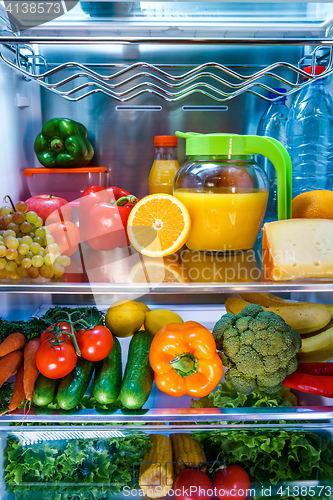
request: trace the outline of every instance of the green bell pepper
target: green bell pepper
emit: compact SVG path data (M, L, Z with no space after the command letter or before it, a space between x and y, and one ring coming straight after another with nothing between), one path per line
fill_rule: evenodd
M86 166L90 161L94 154L94 150L87 138L88 134L87 130L84 125L75 121L65 118L56 118L50 120L43 125L42 131L37 137L34 144L34 150L40 163L45 167L50 168L76 168Z

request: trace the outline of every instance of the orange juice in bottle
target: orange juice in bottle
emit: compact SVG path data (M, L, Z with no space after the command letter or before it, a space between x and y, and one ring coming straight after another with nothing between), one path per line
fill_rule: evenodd
M166 136L155 136L154 140L155 150L154 162L149 174L149 194L162 193L173 194L173 183L175 175L180 168L177 157L177 152L178 138L175 136Z

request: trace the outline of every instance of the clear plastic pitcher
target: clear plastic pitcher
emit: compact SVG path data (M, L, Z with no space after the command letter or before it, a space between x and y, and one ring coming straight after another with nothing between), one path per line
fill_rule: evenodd
M277 140L255 136L244 136L233 134L197 134L176 132L177 136L187 138L186 150L189 160L178 172L175 178L173 194L186 205L189 211L192 225L187 245L191 250L209 251L223 251L246 250L252 248L259 234L266 209L269 191L269 185L266 173L255 161L255 154L261 154L267 157L276 168L278 185L278 213L279 219L291 218L291 163L287 151Z

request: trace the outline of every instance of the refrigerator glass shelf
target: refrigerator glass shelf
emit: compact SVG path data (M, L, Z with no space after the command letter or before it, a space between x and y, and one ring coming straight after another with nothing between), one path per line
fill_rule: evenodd
M211 408L207 409L171 408L139 410L129 410L123 411L118 409L113 412L106 410L90 410L64 411L33 408L28 412L21 410L17 410L11 413L0 417L0 425L4 423L18 422L22 424L29 423L78 423L99 423L136 424L163 423L176 424L180 422L195 425L203 425L212 422L217 425L227 422L243 422L314 421L333 420L333 406L316 406L310 407L299 407L255 408Z
M0 280L0 293L31 294L78 295L111 295L115 294L124 295L127 297L133 296L154 295L191 295L214 294L229 294L241 292L269 292L273 293L304 292L325 292L329 293L333 292L333 282L324 280L291 281L279 282L266 281L260 282L246 282L242 283L238 282L216 283L152 283L142 284L118 283L82 283L60 282L38 282L39 279L28 281L25 278L18 281L11 282L4 280Z

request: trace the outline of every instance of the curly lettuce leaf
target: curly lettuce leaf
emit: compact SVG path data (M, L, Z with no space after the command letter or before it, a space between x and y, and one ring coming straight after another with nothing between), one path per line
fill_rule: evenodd
M290 391L280 391L274 394L268 395L258 391L247 396L238 393L229 382L224 382L217 385L214 393L212 393L205 397L198 399L192 398L191 408L225 408L248 407L269 407L292 406L289 396Z
M333 481L333 466L332 453L329 447L330 439L326 436L313 433L286 430L280 431L262 431L216 430L208 432L197 433L193 436L200 444L204 450L208 461L213 462L219 457L220 462L224 460L227 464L238 464L245 468L250 476L251 482L255 483L275 485L284 482L296 481L299 485L303 480Z
M149 436L144 433L136 432L123 437L91 438L84 439L80 438L50 441L42 440L37 443L25 443L17 438L12 436L8 438L5 454L5 480L8 491L14 494L16 500L32 500L48 498L54 500L62 499L71 500L105 499L121 492L123 486L133 486L133 472L135 464L139 463L150 446Z

